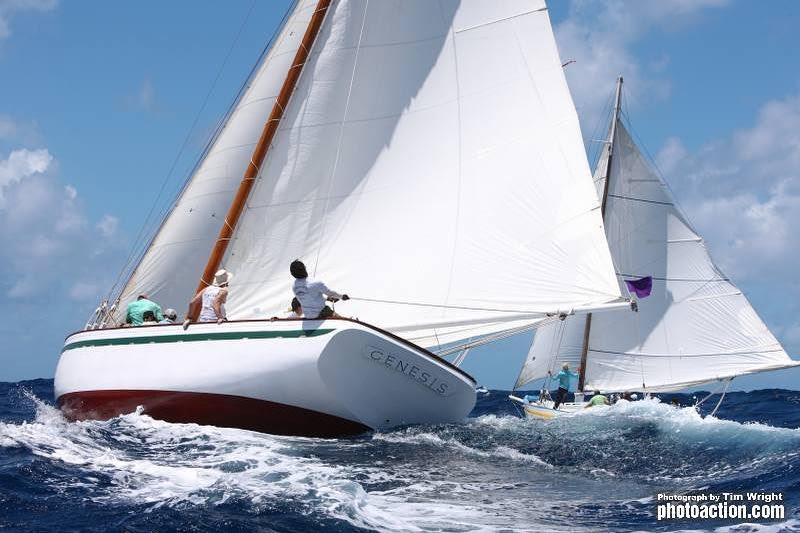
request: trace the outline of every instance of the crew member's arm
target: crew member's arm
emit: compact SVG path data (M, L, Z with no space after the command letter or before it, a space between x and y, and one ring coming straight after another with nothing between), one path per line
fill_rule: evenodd
M320 289L323 294L325 294L327 298L332 299L337 299L348 300L349 296L346 294L341 294L327 287L324 283L320 282Z
M226 302L228 291L225 287L219 291L212 304L212 307L218 319L218 323L222 321L226 320L222 308L223 304Z
M187 329L190 323L196 320L200 312L200 308L202 300L202 295L204 290L199 291L189 303L186 318L183 323L184 330Z

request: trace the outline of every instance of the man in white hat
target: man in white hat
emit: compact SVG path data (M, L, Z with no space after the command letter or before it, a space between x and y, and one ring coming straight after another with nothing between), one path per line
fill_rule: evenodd
M233 278L233 274L223 269L215 273L213 284L205 288L196 295L189 304L189 313L187 313L187 317L192 315L192 309L199 305L202 307L197 322L212 322L216 321L219 324L226 320L226 314L224 305L227 299L229 282ZM183 324L185 330L191 321L188 317Z

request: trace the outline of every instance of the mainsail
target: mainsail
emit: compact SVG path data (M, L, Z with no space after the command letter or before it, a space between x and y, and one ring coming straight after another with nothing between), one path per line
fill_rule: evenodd
M667 391L721 379L800 364L790 359L739 289L714 264L702 239L677 207L670 190L640 152L622 121L617 117L614 133L600 160L596 177L608 176L605 217L606 233L620 281L653 276L651 295L638 301L639 313L605 313L592 316L586 352L585 390L621 391L628 390ZM562 360L575 361L575 345L583 346L586 318L569 317L566 326L550 325L538 331L517 386L544 376ZM556 334L557 327L566 327L561 345ZM613 154L607 175L605 171L610 150ZM603 190L605 183L601 181L599 191Z
M287 306L292 296L289 262L299 257L330 286L354 297L343 311L427 347L509 329L540 320L547 313L613 305L621 300L572 100L564 77L544 1L341 0L332 2L221 264L235 273L228 304L228 318L268 318ZM190 298L220 223L225 198L229 201L236 183L227 176L242 172L279 83L275 80L286 73L286 60L297 47L295 24L303 26L311 2L300 2L261 68L253 85L176 206L123 294L123 302L145 290L166 305L179 305ZM193 223L197 200L208 197L208 187L215 194L199 211L216 222Z

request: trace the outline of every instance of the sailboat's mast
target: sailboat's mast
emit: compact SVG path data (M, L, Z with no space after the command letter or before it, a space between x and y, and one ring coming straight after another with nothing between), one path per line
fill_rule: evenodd
M231 205L227 213L211 253L197 289L197 293L210 284L215 273L218 269L253 186L258 173L273 139L314 42L318 34L331 0L319 0L313 13L308 26L270 114L265 124L260 138L253 152L250 163L247 168Z
M621 108L621 92L623 81L622 75L617 80L614 109L607 143L608 149L608 154L603 178L604 180L603 194L601 202L601 215L604 221L608 194L609 190L610 174L614 149L614 142L616 131L617 123L619 119ZM578 390L583 392L585 384L586 367L592 318L592 314L588 313L586 318L580 364L581 372L579 377Z

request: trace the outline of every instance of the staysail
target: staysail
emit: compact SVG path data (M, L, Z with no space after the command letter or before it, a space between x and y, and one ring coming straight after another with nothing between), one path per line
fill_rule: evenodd
M383 327L425 347L507 329L540 319L544 313L620 301L621 295L613 270L580 134L577 116L565 81L544 1L388 1L339 1L332 4L227 252L223 265L236 273L227 310L231 318L269 317L287 306L292 295L288 264L297 257L331 287L355 297L342 308L344 313Z
M193 174L123 289L119 297L122 307L143 292L166 307L184 308L193 295L207 258L237 187L250 160L253 150L282 85L316 5L315 0L301 0L296 3L270 49L254 72L244 92L233 108L224 126ZM118 312L116 320L123 314Z
M702 239L677 207L669 189L640 152L622 121L616 121L605 215L606 233L620 281L653 276L651 295L638 300L638 313L606 313L593 315L588 340L584 390L622 391L627 390L667 391L735 376L793 366L800 363L791 360L741 292L714 264ZM570 317L567 329L573 333L560 347L554 344L550 325L537 333L529 357L530 371L522 370L528 381L546 375L537 368L552 366L552 360L574 360L574 343L582 343L583 322ZM607 152L599 164L607 164Z

